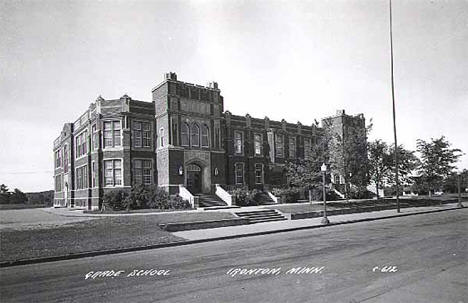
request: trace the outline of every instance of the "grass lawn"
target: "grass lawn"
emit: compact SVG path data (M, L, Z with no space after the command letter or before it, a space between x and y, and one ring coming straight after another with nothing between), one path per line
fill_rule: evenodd
M40 208L50 207L50 205L42 204L0 204L0 210L8 210L21 209Z
M58 228L23 230L2 230L0 237L1 248L0 253L0 261L7 261L64 255L84 252L135 247L180 241L185 240L160 229L157 224L175 222L199 221L232 218L233 214L222 212L202 212L198 213L189 213L133 216L107 217L81 222L66 224Z

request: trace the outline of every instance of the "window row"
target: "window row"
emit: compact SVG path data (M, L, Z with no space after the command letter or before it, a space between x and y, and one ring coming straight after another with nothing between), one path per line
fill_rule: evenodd
M240 155L244 153L244 132L240 131L234 131L234 150L235 154L240 154ZM262 134L256 133L254 135L254 155L257 156L262 156L263 154L263 138Z
M111 186L119 186L123 184L122 177L122 159L113 159L111 160L104 160L104 186L108 187ZM153 184L152 161L148 160L139 159L133 161L133 184L140 184L149 185ZM88 188L88 171L87 166L83 166L75 169L75 189L83 189ZM96 162L94 160L91 164L91 185L93 188L97 186L97 174L98 170ZM62 182L58 179L64 175L61 175L56 177L55 188L57 192L61 191Z
M244 131L235 130L234 133L234 153L240 155L244 154ZM283 158L285 157L284 135L276 133L275 136L275 141L276 157ZM259 133L254 133L254 156L263 156L263 135ZM296 137L290 137L289 140L288 153L290 158L295 158L297 154L297 141ZM304 147L305 153L304 157L309 160L311 151L311 142L310 138L304 138Z
M204 147L209 148L209 127L204 124L200 127L197 123L193 123L190 127L188 123L182 123L181 128L181 146Z
M245 183L245 164L241 162L239 162L234 165L235 184L240 185L246 184ZM263 164L257 162L254 166L254 172L255 184L263 184L264 182L264 168Z

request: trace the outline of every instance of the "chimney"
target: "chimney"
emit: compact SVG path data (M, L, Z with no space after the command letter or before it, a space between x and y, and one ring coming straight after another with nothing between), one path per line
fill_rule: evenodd
M344 109L342 110L337 110L336 113L337 116L341 116L345 115L345 110Z
M172 80L177 81L177 74L174 72L170 72L165 74L165 79L168 80Z

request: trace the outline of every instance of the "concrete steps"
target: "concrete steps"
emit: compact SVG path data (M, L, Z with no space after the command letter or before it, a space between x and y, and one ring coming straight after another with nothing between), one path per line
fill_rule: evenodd
M285 217L280 213L276 210L258 210L256 211L249 211L235 212L235 214L239 217L244 218L248 218L251 224L252 223L259 223L263 222L280 221L287 220L287 218Z
M216 207L224 207L228 205L218 197L215 195L203 194L199 194L201 195L197 195L199 199L199 207L209 208Z
M255 200L257 201L259 205L271 205L276 204L270 197L266 192L261 192L263 193L260 193L255 196Z

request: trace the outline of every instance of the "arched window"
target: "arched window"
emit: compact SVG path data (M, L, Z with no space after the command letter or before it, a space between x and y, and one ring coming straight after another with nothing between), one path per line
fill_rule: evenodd
M209 147L209 129L207 125L203 125L202 127L201 140L201 146L204 147Z
M200 129L198 125L199 124L194 123L192 126L191 131L191 146L195 146L196 147L200 146Z
M181 145L184 146L189 146L189 127L187 123L182 123L181 128Z

